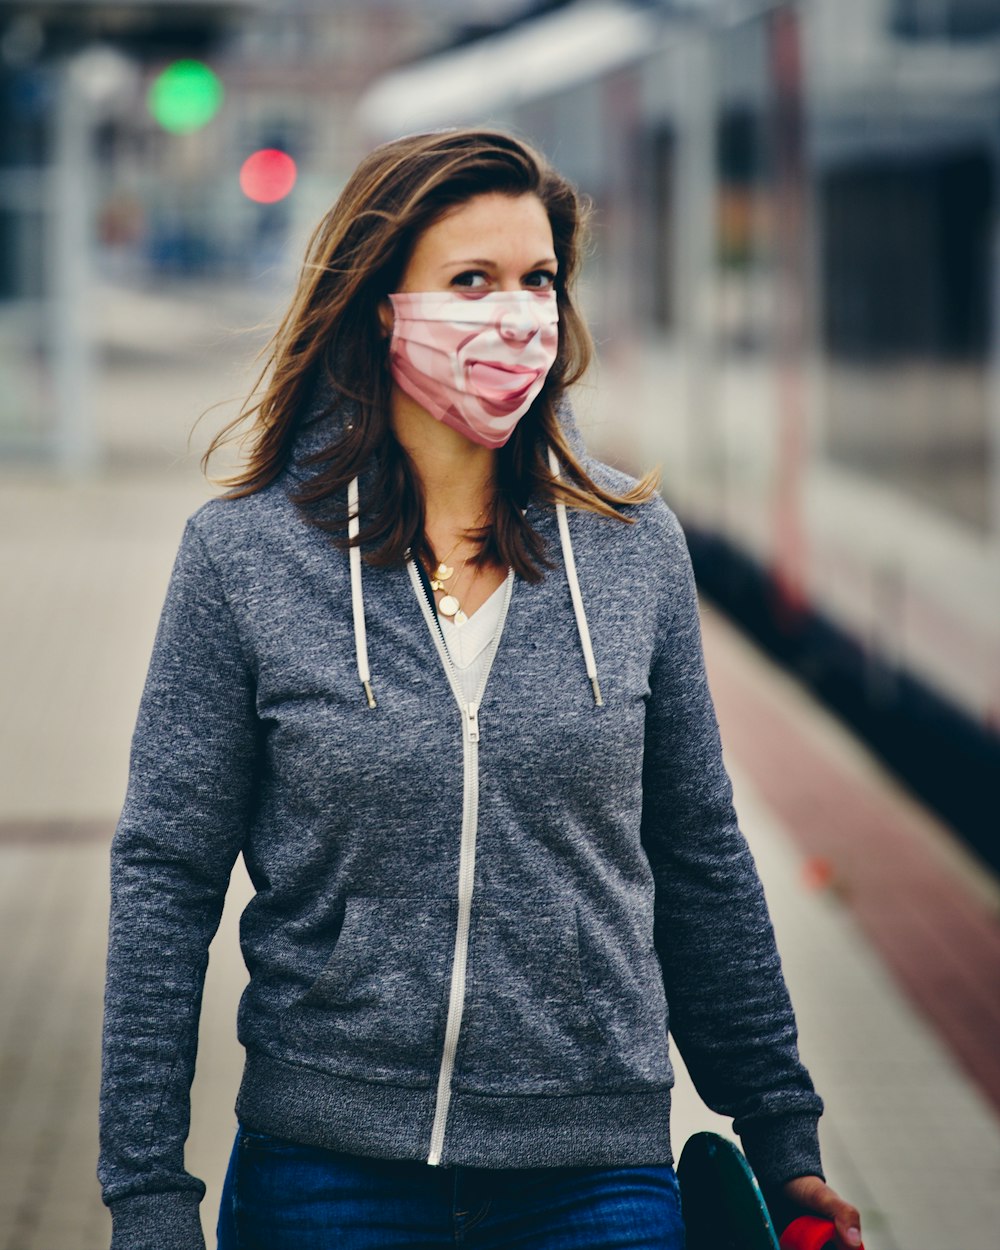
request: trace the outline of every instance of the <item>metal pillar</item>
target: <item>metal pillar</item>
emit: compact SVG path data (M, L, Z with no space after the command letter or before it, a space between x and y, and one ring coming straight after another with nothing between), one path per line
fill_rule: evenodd
M93 222L93 196L90 146L93 129L92 106L76 59L67 60L59 71L53 117L54 158L50 172L48 297L55 401L55 419L51 451L55 464L73 474L92 471L100 460L95 418L95 356L92 332L94 288L92 280Z

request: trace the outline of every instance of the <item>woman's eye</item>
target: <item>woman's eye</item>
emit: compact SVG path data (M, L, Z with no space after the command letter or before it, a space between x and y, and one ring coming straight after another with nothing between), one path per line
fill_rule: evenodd
M534 289L544 290L553 288L556 280L556 274L548 270L541 269L531 272L524 280L526 285Z
M457 275L451 280L452 284L469 289L482 289L487 283L486 275L479 271L467 271Z

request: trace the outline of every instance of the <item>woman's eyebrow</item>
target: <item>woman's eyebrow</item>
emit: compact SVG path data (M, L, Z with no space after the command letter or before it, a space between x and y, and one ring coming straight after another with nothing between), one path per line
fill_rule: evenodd
M457 265L476 265L484 267L493 268L497 267L497 262L487 258L467 258L450 260L441 265L440 268L447 268ZM558 266L557 258L549 256L537 261L529 267L529 271L544 266Z

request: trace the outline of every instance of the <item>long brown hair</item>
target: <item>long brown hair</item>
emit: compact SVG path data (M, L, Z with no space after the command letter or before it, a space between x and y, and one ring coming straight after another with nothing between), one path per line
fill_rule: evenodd
M267 486L286 468L303 409L327 392L332 410L347 401L352 413L331 444L307 460L322 469L288 495L305 518L348 547L346 512L332 515L322 505L370 465L375 471L365 493L360 542L370 565L387 566L401 564L408 549L427 556L422 489L410 459L394 435L390 420L391 379L387 365L387 344L378 324L378 304L397 288L416 241L427 228L477 194L537 195L549 217L558 265L559 349L543 389L497 457L497 489L490 523L470 533L481 541L475 561L495 561L536 582L549 566L541 538L523 515L529 497L547 505L557 501L628 522L620 507L647 501L657 490L654 474L619 496L592 481L567 442L555 408L566 388L581 378L593 357L592 341L570 295L579 269L588 209L570 183L526 142L495 129L460 128L408 136L379 146L363 160L312 235L292 303L263 355L265 364L240 414L214 437L202 459L202 469L239 424L253 422L244 436L251 444L247 465L234 475L215 483L228 488L225 498L246 496ZM554 481L547 462L547 445L553 446L566 476Z

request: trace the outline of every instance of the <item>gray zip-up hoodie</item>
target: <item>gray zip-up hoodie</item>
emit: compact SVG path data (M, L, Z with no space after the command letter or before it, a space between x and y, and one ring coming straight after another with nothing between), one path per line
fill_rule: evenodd
M266 489L239 500L212 499L189 518L172 572L133 738L127 794L112 846L112 898L105 1029L100 1176L114 1220L114 1250L201 1250L197 1208L205 1187L182 1166L204 970L232 866L241 852L257 892L241 918L241 943L250 975L237 1026L248 1056L236 1110L245 1126L303 1142L380 1157L491 1167L670 1163L668 1024L706 1103L731 1117L763 1184L821 1171L815 1126L822 1105L797 1054L795 1025L758 876L736 820L703 664L694 580L681 528L662 500L628 508L634 524L529 504L528 514L557 564L539 585L511 582L484 689L472 705L462 701L433 615L414 570L362 567L301 518L286 496L306 454L330 440L338 418L324 415L302 425L289 471ZM593 477L619 491L631 480L588 458ZM582 451L567 404L562 418ZM363 517L366 477L356 487Z

